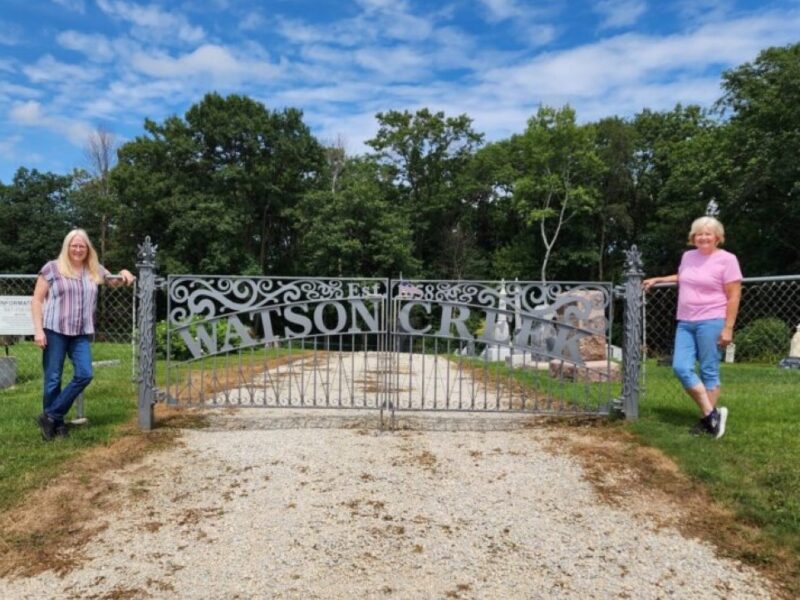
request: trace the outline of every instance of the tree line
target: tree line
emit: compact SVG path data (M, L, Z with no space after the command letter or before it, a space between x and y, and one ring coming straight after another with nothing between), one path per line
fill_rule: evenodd
M35 272L57 252L63 235L73 225L87 229L98 247L102 262L112 267L134 264L137 247L148 234L158 246L160 272L332 276L397 276L456 279L619 280L623 269L624 251L635 243L642 250L648 274L674 272L685 245L689 225L714 199L727 230L727 248L739 255L746 276L800 273L800 44L763 50L756 59L722 74L722 95L712 107L678 105L667 111L643 110L629 119L612 116L581 125L572 107L540 107L521 132L489 144L467 115L451 116L426 109L377 113L378 129L365 154L348 156L342 141L323 142L313 137L299 109L272 110L246 96L209 93L181 117L173 116L160 123L145 119L143 135L118 147L108 131L96 131L87 146L88 168L61 175L20 167L9 184L0 184L0 273Z

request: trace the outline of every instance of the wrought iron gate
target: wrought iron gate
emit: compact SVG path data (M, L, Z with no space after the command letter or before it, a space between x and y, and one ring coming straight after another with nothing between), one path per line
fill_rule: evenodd
M185 405L320 408L352 408L397 411L485 411L606 414L618 392L618 363L611 357L612 291L609 284L573 283L428 281L357 278L289 278L179 275L166 278L167 320L158 327L160 350L166 358L166 383L163 394L169 402Z

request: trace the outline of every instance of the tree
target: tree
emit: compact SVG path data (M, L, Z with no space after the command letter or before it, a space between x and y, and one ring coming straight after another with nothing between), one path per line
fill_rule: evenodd
M652 273L674 272L682 253L686 248L686 236L691 221L704 213L706 204L713 194L703 195L703 186L697 186L693 178L704 169L701 148L705 142L689 147L690 143L716 125L699 106L683 106L679 104L673 110L658 112L646 109L636 115L632 122L635 143L631 170L633 186L629 213L633 221L632 241L638 244L644 256L647 270ZM690 156L694 157L690 166L685 163Z
M116 136L107 129L100 127L91 133L84 149L88 171L77 170L73 175L77 188L72 197L75 222L85 229L95 241L101 264L108 260L108 242L111 230L116 224L114 217L118 211L117 198L111 186L110 175L116 160L116 153L119 145Z
M150 120L145 121L146 134L123 146L119 152L119 163L112 173L112 182L126 211L129 245L139 242L146 235L152 235L160 244L164 267L173 272L288 273L296 269L297 232L288 214L304 195L316 186L324 163L322 149L303 122L301 111L292 108L270 112L261 103L235 94L224 98L212 92L187 111L185 119L173 116L160 125Z
M472 155L482 142L483 136L472 129L470 118L465 115L446 117L443 112L432 113L426 108L413 113L393 111L377 114L379 129L375 137L366 143L376 151L376 158L393 169L403 205L414 217L412 221L414 253L431 273L438 276L448 275L434 268L441 257L447 235L469 209L463 187L465 174Z
M10 185L0 185L0 271L8 273L36 273L46 261L52 259L60 251L62 239L70 227L70 207L69 198L73 183L71 177L19 168Z
M635 130L629 122L617 117L609 117L598 122L595 129L596 135L595 143L598 155L604 166L598 185L598 200L594 218L596 234L597 262L596 279L602 281L608 277L607 260L629 248L634 226L634 222L629 209L634 202L636 189L632 171L635 142Z
M723 214L732 231L731 239L748 251L743 263L748 271L761 274L795 272L800 271L800 244L797 233L800 229L800 167L797 158L800 154L800 43L783 47L770 48L761 52L753 63L746 63L723 74L723 95L716 106L721 114L728 115L728 152L732 163L731 210Z
M347 160L337 176L338 182L335 191L326 189L309 192L293 213L298 230L302 232L300 247L301 265L312 275L365 276L395 276L399 273L412 274L419 270L420 264L412 255L411 232L407 213L393 201L398 192L392 187L389 169L368 158L356 158Z
M555 246L565 226L578 215L592 212L596 206L598 194L596 185L603 167L594 147L594 132L592 126L576 124L574 111L569 105L559 109L541 107L529 121L527 129L523 134L512 138L512 143L518 146L522 161L522 169L514 185L514 201L517 209L529 226L537 226L539 235L545 250L540 269L541 282L546 282L548 265ZM584 262L596 252L576 249L568 260Z

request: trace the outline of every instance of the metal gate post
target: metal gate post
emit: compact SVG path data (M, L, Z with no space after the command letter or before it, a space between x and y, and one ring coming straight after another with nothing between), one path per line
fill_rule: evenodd
M639 411L640 377L642 354L643 313L643 296L642 279L644 274L641 253L634 244L626 253L626 267L624 288L625 300L623 323L624 338L623 351L623 411L626 419L630 420L637 419Z
M155 304L154 300L155 290L155 258L157 246L152 244L148 235L144 243L139 246L137 267L139 271L138 299L139 299L137 320L139 335L138 419L139 427L144 430L152 430L154 423L155 384Z

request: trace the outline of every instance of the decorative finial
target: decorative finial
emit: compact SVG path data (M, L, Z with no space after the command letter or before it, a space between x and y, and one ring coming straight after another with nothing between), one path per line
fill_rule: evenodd
M156 253L158 246L151 243L150 236L146 236L145 240L143 244L138 245L138 251L137 256L139 260L137 266L141 265L148 266L154 266Z
M706 209L706 216L717 218L720 212L718 203L712 198L708 203Z
M632 245L629 250L625 251L626 260L625 265L627 270L626 275L638 275L640 276L644 274L643 269L643 262L642 257L637 245Z

